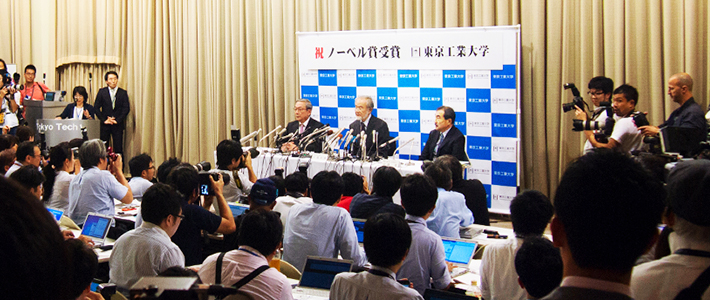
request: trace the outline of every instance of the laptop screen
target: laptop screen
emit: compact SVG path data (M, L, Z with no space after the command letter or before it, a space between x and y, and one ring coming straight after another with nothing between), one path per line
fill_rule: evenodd
M236 217L243 214L245 211L249 209L249 206L247 205L232 203L228 203L229 207L233 214L233 217L237 218Z
M358 243L363 243L364 241L364 228L365 220L361 219L353 219L353 221L357 236L358 240Z
M453 263L462 264L469 264L472 257L477 246L476 242L450 239L442 239L446 255L446 261Z
M45 95L45 101L54 101L55 93L56 92L46 92Z
M48 211L53 215L56 220L56 221L60 221L62 216L64 212L63 211L51 208L47 208Z
M352 261L346 260L342 260L314 258L309 257L306 262L302 276L299 285L305 287L324 289L329 290L334 278L338 273L351 271Z
M110 227L111 221L112 223L112 218L99 215L95 214L88 214L83 226L81 234L87 236L98 239L104 239Z

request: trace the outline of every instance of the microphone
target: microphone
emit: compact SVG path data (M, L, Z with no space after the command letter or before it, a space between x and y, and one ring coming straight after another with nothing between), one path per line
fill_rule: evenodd
M278 125L276 128L271 131L266 135L261 138L257 143L257 144L261 142L271 135L272 134L281 128L281 125Z
M281 137L287 130L287 128L283 128L277 135L279 137Z
M295 132L291 133L285 136L278 138L278 140L289 140L294 136Z
M333 135L333 137L329 138L327 142L329 144L335 141L339 136L342 132L342 131L346 129L348 127L342 127L338 132Z
M347 146L348 152L351 149L352 145L360 136L361 135L353 135L352 134L351 139Z
M346 134L342 141L342 143L340 143L336 146L339 148L345 148L352 133L352 130L349 130Z
M43 73L43 83L46 84L46 73Z
M386 142L383 143L378 147L381 148L389 144L396 142L400 138L399 136L394 138L393 138Z
M261 131L261 127L259 130L253 132L246 136L241 139L240 138L240 142L243 146L246 142L250 141L250 139L257 135Z
M300 146L303 144L308 144L310 141L315 139L315 137L321 134L330 130L330 126L326 125L314 131L302 139L301 140L299 144L299 148L303 148Z
M396 148L394 152L393 151L393 155L400 149L410 143L414 141L415 138L414 137L410 139L404 143L399 146L401 147Z
M92 73L89 73L89 81L91 84L92 78Z

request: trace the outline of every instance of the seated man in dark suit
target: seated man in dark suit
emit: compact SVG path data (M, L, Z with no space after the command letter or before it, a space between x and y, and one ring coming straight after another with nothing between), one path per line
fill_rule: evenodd
M366 145L367 156L373 156L375 153L375 149L381 144L390 140L389 129L386 122L372 115L374 104L372 98L368 96L360 96L355 99L355 109L357 120L351 123L349 127L353 135L357 136L364 130L367 136L365 145ZM390 144L378 150L380 156L390 155L394 150L393 144ZM361 148L360 150L361 141L358 141L353 144L352 151L353 155L360 156ZM373 139L372 137L373 131L378 132L377 143L373 145Z
M633 299L629 284L635 261L652 246L658 236L656 225L660 222L665 192L661 181L652 177L634 160L621 152L604 149L597 149L579 158L569 166L561 178L554 201L555 215L550 225L554 245L559 248L563 262L563 279L561 286L542 299Z
M303 138L317 129L323 127L322 123L311 118L312 107L313 107L310 101L306 99L300 99L296 101L294 108L296 120L287 124L285 135L293 134L291 138L280 146L282 152L299 151L299 145ZM306 147L306 151L316 152L318 153L322 152L322 144L318 141L316 141L307 146L301 145Z
M420 160L432 160L436 157L447 154L452 155L461 161L468 161L468 157L465 151L465 138L459 129L453 126L455 119L455 111L451 108L446 106L442 106L437 109L435 123L436 129L431 131L425 146L421 153Z
M123 153L123 134L125 129L126 119L130 111L129 97L126 90L117 87L118 75L115 71L108 71L105 75L107 87L101 88L96 96L95 103L96 114L101 123L100 132L100 136L103 141L108 143L110 139L113 139L113 148L116 153Z

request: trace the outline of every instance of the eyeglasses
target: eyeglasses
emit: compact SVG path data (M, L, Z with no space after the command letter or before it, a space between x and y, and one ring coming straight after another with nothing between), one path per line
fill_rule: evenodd
M588 91L587 94L591 96L591 95L596 96L600 96L604 94L604 92L602 91L598 91L594 92Z
M295 106L294 111L304 111L308 109L306 108L296 107Z
M183 215L172 215L180 219L181 220L182 220L186 217Z

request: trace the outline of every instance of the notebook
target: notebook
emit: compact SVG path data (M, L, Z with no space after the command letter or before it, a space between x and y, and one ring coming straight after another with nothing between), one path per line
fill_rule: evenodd
M59 222L64 213L62 210L55 209L51 208L47 208L47 209L54 217L57 222Z
M245 211L249 209L249 205L234 203L228 203L228 205L233 214L234 219L235 218L240 215L244 214Z
M366 221L365 219L360 219L352 218L353 221L357 236L359 244L363 244L364 240L364 225Z
M108 233L110 227L113 221L113 217L103 215L91 212L87 216L85 220L81 234L90 237L96 246L102 246Z
M452 263L457 266L467 267L471 260L474 254L477 247L477 243L470 240L466 240L442 237L442 241L444 246L446 257L446 261Z
M301 294L319 297L329 298L329 289L336 275L343 272L350 272L352 268L352 260L346 260L308 256L299 284L299 288L297 292Z

